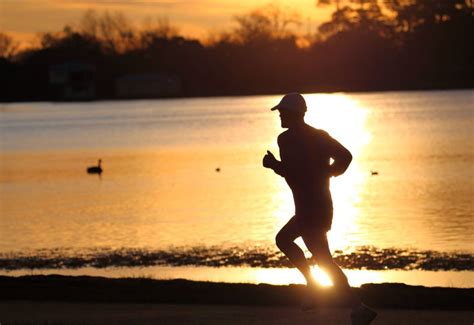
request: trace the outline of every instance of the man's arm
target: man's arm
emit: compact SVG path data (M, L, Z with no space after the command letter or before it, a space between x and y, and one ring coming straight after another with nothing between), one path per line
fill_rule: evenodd
M330 165L329 176L338 176L342 174L346 171L352 160L352 154L341 144L339 142L328 135L329 140L328 142L330 157L335 161Z
M286 169L284 164L282 161L278 161L270 151L267 151L267 154L264 156L263 161L263 165L264 167L272 169L275 173L283 177L285 177L286 173ZM282 152L281 135L280 135L277 140L280 150L280 157L282 156Z
M267 151L267 154L264 156L263 161L263 165L264 167L272 169L275 173L283 177L285 173L285 169L283 164L280 160L279 162L270 151Z

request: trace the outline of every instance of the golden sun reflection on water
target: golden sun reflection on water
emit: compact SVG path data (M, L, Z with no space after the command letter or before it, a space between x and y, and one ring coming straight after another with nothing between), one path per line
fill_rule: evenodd
M307 123L317 128L321 128L329 132L335 138L347 147L356 156L361 150L370 140L370 135L365 128L365 126L368 110L360 106L359 103L348 95L340 94L310 94L305 96L307 102L308 110L305 119Z
M358 102L347 95L341 94L310 94L305 97L309 108L306 118L306 122L315 127L323 129L349 149L353 155L354 159L349 168L344 175L331 179L331 190L334 207L334 216L332 228L328 235L330 246L334 249L342 249L350 245L350 233L354 233L359 228L358 223L360 216L358 207L361 199L361 194L367 175L361 168L357 160L364 148L370 142L371 137L366 127L366 122L368 110L360 106Z
M295 268L277 268L265 269L254 269L254 279L255 283L267 283L281 285L285 285L291 283L302 284L306 283L304 278L299 271ZM317 266L312 266L311 268L312 276L321 286L326 287L332 286L332 282L328 275L321 269Z

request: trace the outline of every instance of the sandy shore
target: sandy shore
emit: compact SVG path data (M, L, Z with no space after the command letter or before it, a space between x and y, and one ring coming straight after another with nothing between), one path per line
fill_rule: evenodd
M316 294L318 306L314 312L302 312L299 307L304 288L300 285L285 286L199 282L183 280L155 280L142 278L122 279L113 279L97 277L77 277L52 275L46 276L0 277L0 323L34 324L38 323L97 324L109 323L192 324L349 324L349 309L339 294L332 289L321 289ZM367 284L355 290L364 302L376 309L380 314L375 324L471 324L474 320L473 306L474 298L474 289L442 288L430 288L400 284Z

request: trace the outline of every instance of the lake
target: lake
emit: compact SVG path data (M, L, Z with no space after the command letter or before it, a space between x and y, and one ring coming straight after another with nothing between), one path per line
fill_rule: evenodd
M0 104L1 155L0 160L0 274L56 273L116 276L148 276L160 278L186 277L191 279L239 282L300 283L304 280L287 263L274 244L274 236L294 213L291 193L283 178L262 167L262 158L268 149L278 156L277 137L282 131L277 113L269 111L282 96L233 97L90 102L80 103L22 103ZM354 160L345 174L331 180L334 207L334 219L329 238L331 250L348 273L351 283L395 281L413 284L474 287L473 195L474 173L473 162L474 90L441 91L305 94L308 106L305 122L327 131L353 153ZM103 175L88 175L85 168L96 164L102 158Z

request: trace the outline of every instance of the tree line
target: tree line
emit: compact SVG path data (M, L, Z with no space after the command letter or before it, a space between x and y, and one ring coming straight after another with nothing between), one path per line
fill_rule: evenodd
M365 91L464 88L472 88L474 84L474 49L472 38L474 17L472 0L319 0L314 7L331 6L334 10L330 20L320 25L317 31L303 35L295 30L302 22L297 14L274 5L270 5L233 17L236 28L212 35L203 41L180 35L178 28L165 19L146 22L141 28L134 26L123 13L87 11L75 26L65 26L62 31L41 34L37 47L19 50L16 41L4 33L0 33L0 101L37 100L55 100L55 95L51 92L50 77L50 66L70 62L82 62L94 67L93 79L96 89L96 98L115 98L115 82L119 77L128 75L155 74L178 76L182 86L178 96L203 96L283 93L291 91L309 92L332 91Z

